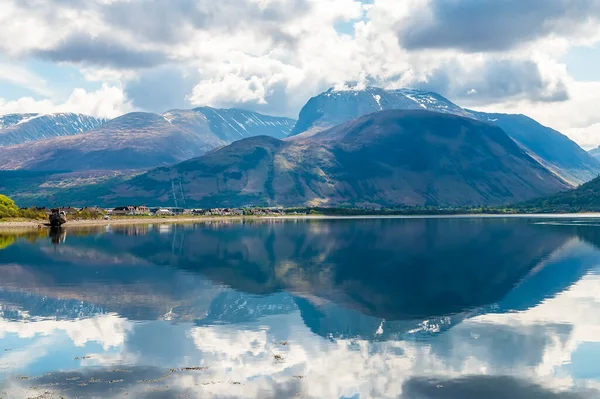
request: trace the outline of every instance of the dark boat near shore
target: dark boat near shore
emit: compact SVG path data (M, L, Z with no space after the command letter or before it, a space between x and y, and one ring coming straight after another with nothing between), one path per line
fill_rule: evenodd
M61 226L65 223L67 222L66 213L58 208L53 208L49 216L49 222L51 227L53 228L57 228Z

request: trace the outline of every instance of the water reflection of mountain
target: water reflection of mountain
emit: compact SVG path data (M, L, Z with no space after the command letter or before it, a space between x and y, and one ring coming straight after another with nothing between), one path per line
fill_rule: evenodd
M222 290L201 276L173 268L155 265L126 252L113 252L110 247L94 245L101 232L94 230L88 231L68 232L65 243L55 246L47 235L45 241L20 240L0 253L0 303L11 306L2 309L10 312L11 307L26 309L30 316L68 318L92 316L99 313L115 312L134 320L154 320L162 318L177 317L182 320L192 320L205 315L210 301Z
M532 226L526 221L507 221L472 219L373 220L229 225L221 228L201 228L179 231L180 239L175 247L159 235L146 236L153 241L141 250L131 248L136 254L154 262L167 259L167 254L178 253L170 261L177 267L204 274L213 280L253 294L267 294L285 290L314 303L331 302L356 310L363 314L391 320L421 319L458 313L499 301L533 268L568 241L569 235Z
M527 220L451 219L388 220L336 220L332 221L236 223L192 226L131 227L115 229L106 234L97 230L69 232L65 242L55 248L49 243L18 241L0 252L1 301L27 308L27 295L83 301L94 311L116 312L131 319L172 318L178 320L195 320L200 323L242 322L268 315L299 310L306 324L320 335L386 337L413 331L437 332L471 314L487 309L490 304L500 303L500 311L507 311L530 307L570 286L585 274L593 261L596 252L587 247L587 257L580 257L581 242L573 251L573 237L580 236L589 243L595 235L568 227L536 225ZM222 289L221 284L233 287L236 291Z

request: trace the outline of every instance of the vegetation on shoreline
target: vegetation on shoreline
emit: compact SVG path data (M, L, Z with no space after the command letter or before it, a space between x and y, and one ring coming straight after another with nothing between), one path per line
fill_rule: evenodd
M10 198L4 195L0 194L0 219L19 217L19 210L17 206L14 201Z
M286 216L304 215L325 216L380 216L457 215L478 215L483 214L498 215L600 212L600 183L600 179L596 179L574 190L560 193L550 197L533 200L525 203L512 206L493 207L481 206L447 207L433 206L418 206L389 208L349 207L300 207L284 208L275 215ZM47 221L47 215L44 210L37 208L23 208L19 209L13 200L6 196L0 194L0 221ZM102 220L106 214L102 209L94 208L82 208L69 214L70 221ZM182 214L165 216L153 215L139 215L111 216L112 220L126 219L187 218L197 218L214 217L215 215ZM241 213L234 215L248 217L262 215L261 211L270 208L255 207L249 208L240 208Z
M544 213L566 213L589 212L600 212L600 176L572 190L558 193L548 197L535 199L519 205L517 209L534 209Z

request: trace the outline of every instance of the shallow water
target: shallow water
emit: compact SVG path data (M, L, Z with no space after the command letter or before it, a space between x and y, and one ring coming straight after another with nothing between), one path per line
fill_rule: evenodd
M217 397L222 398L579 398L600 398L600 224L592 219L481 218L369 219L317 220L224 221L192 225L141 225L69 230L51 234L44 230L22 233L0 232L0 398L56 397L139 398Z

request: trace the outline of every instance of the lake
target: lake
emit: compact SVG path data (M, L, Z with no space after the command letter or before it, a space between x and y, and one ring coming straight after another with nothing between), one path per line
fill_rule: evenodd
M55 233L40 231L0 232L0 398L193 398L197 397L238 398L489 398L600 398L600 220L589 218L449 218L387 218L383 219L215 221L191 225L140 225L71 229Z

